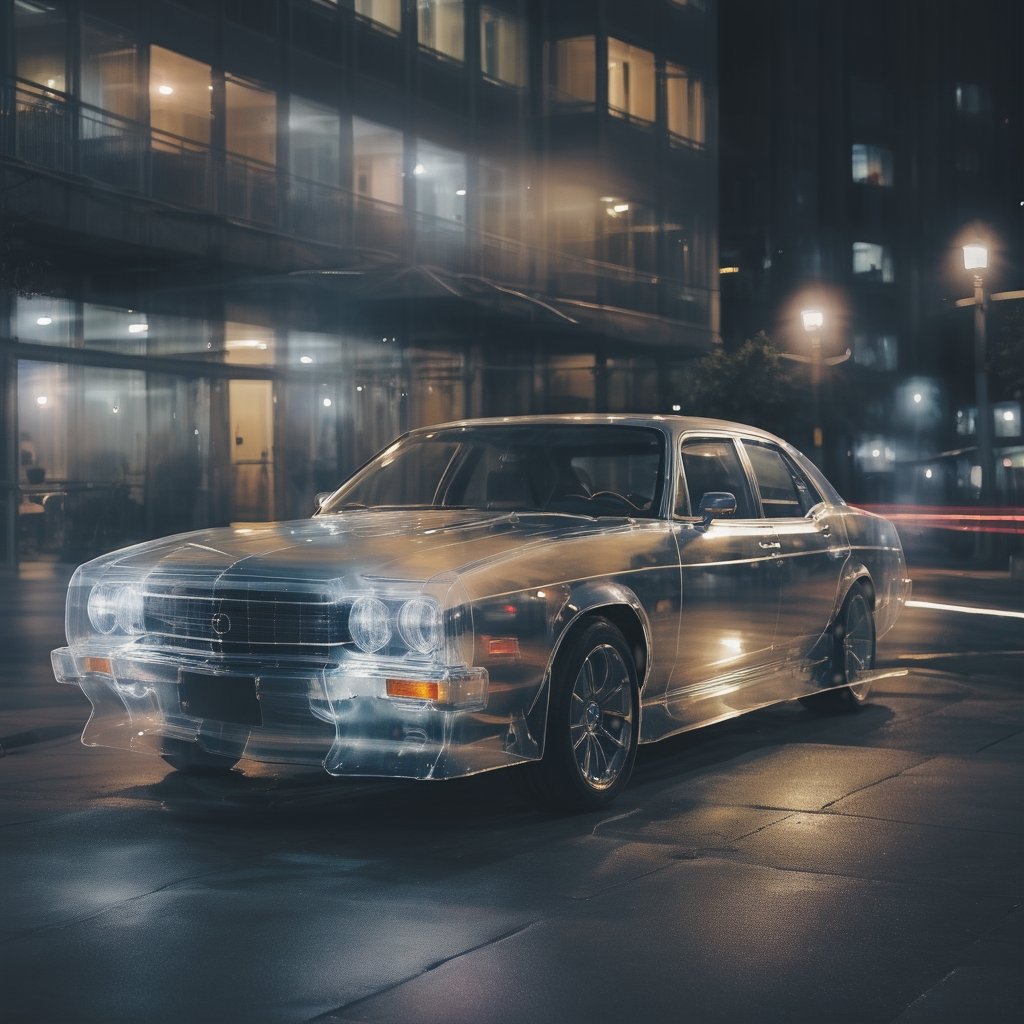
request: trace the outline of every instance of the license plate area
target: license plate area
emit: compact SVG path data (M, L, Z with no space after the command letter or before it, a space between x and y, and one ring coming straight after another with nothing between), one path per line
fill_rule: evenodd
M179 700L181 712L191 717L207 719L226 723L257 726L262 725L262 714L254 678L249 676L215 675L182 670L179 674Z

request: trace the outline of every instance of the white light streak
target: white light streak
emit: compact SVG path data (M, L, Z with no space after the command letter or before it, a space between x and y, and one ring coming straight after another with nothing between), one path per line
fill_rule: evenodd
M906 601L907 607L911 607L942 611L946 611L958 613L1024 620L1024 612L987 608L983 608L914 600Z

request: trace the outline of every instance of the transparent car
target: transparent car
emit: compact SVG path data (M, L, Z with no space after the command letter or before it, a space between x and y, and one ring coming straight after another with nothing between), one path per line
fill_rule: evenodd
M639 745L793 698L824 712L859 708L875 677L876 642L894 623L911 589L898 533L888 521L847 505L815 467L788 443L750 426L683 417L589 415L466 421L410 431L320 501L313 518L258 527L211 529L144 543L93 560L77 569L68 589L67 644L51 655L57 680L80 686L94 706L82 742L156 753L182 771L227 771L243 760L321 765L331 775L441 780L515 766L545 804L575 810L601 807L626 786Z

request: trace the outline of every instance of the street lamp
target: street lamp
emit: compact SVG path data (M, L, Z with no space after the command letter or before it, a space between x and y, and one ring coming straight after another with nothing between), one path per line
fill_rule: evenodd
M986 360L986 298L982 273L988 266L988 247L980 242L962 245L964 269L974 274L974 345L977 452L981 476L980 492L982 504L990 504L993 499L993 452L992 425L988 395Z
M801 317L804 329L810 336L811 356L812 414L814 461L816 465L822 469L823 439L820 417L820 390L822 375L822 364L820 331L824 322L824 314L820 308L808 308L801 311Z

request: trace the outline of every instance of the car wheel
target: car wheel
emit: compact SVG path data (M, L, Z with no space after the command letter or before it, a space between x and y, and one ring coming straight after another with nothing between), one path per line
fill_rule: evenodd
M639 693L635 660L621 632L605 618L594 618L570 635L556 659L551 682L552 687L543 759L533 767L536 795L546 804L559 810L582 811L600 808L615 798L628 782L636 756L639 726Z
M218 754L207 751L194 742L177 739L165 738L162 745L161 758L179 772L197 775L210 775L226 773L236 765L239 759L226 755Z
M848 594L832 629L832 652L829 668L829 685L839 688L801 698L803 705L817 711L831 712L855 710L866 702L871 685L869 681L857 682L858 675L874 667L876 646L876 636L873 614L866 589L860 584L854 586Z

